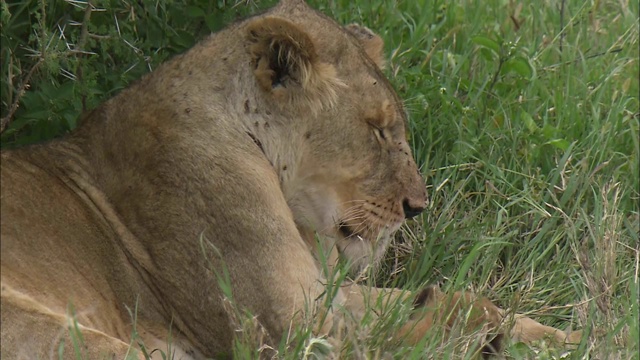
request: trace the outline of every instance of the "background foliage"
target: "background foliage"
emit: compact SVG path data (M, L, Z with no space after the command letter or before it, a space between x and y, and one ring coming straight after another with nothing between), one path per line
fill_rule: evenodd
M563 328L571 325L587 329L584 341L573 357L634 358L638 348L639 175L638 1L622 0L554 1L471 0L359 1L311 1L312 5L344 23L361 22L383 35L390 60L386 70L405 102L411 118L411 136L416 158L427 178L431 200L427 213L404 228L376 281L410 287L429 282L442 282L445 288L469 288L485 294L502 306L535 313L536 319ZM191 47L196 41L236 19L271 5L274 1L240 2L193 0L97 0L89 3L81 0L2 0L0 21L1 111L1 147L14 147L62 135L75 127L77 118L168 58ZM387 346L367 331L354 347L361 354L377 354ZM538 354L512 347L510 357L556 357L550 349ZM413 353L443 351L436 341Z

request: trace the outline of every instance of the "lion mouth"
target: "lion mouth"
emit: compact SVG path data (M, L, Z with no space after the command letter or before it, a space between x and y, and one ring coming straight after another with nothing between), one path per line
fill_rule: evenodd
M355 233L353 229L343 222L342 222L338 225L338 229L340 233L345 237L343 238L356 238L361 241L364 240L362 236L358 234Z

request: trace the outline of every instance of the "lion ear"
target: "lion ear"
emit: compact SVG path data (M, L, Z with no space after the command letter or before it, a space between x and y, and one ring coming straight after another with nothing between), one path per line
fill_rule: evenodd
M384 42L381 37L368 28L354 23L346 26L346 29L359 40L368 56L382 69L385 65L384 50Z
M255 76L261 88L281 100L287 99L294 102L301 96L314 102L319 102L318 106L325 106L328 102L332 104L337 100L336 89L341 83L337 77L335 68L331 65L321 62L318 57L314 44L307 33L294 24L286 20L272 17L266 17L252 21L247 25L246 33Z

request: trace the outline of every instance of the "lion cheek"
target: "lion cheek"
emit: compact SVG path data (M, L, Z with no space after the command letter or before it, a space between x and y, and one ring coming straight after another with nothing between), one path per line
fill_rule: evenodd
M287 202L297 224L323 235L333 235L333 231L335 227L335 222L338 217L337 214L338 203L337 196L331 191L321 186L316 186L307 184L304 186L297 187L297 192L296 190L285 192L287 195Z

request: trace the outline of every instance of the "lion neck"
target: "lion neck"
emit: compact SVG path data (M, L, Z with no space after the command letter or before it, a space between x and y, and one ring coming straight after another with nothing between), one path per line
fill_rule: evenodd
M281 115L275 114L268 110L263 112L253 108L251 103L248 99L243 106L250 108L250 114L242 120L247 133L255 144L260 149L272 166L274 171L278 176L283 193L287 196L291 191L292 186L296 183L299 177L298 172L302 158L301 152L304 146L302 130L297 127L290 124L297 121L288 119Z

